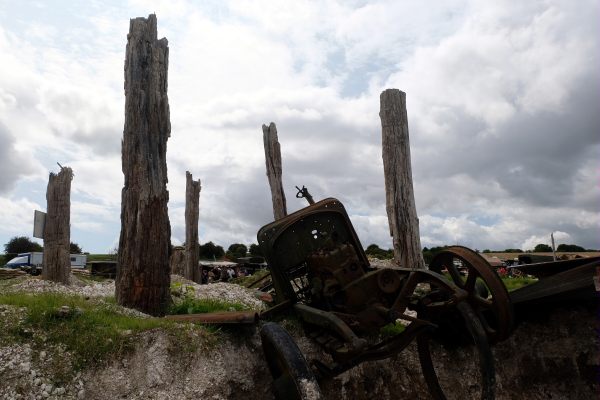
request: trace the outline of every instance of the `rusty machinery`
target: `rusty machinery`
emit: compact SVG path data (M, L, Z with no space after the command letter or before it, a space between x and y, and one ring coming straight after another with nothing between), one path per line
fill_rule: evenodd
M294 312L301 320L309 336L331 355L331 363L314 359L308 364L291 337L280 325L272 322L264 324L261 330L263 347L274 382L276 397L281 399L308 398L306 386L318 391L318 381L333 377L365 361L385 359L398 353L416 339L423 373L431 394L436 400L446 398L436 374L430 348L431 341L468 342L474 344L479 372L480 399L494 399L495 377L493 358L488 343L505 339L511 333L513 317L508 293L498 276L478 254L464 247L449 248L435 257L429 270L397 267L376 269L371 267L342 203L332 197L315 203L303 186L296 197L308 197L309 206L261 228L257 235L259 245L269 265L274 293L274 306L261 314L261 319L267 319L282 311ZM381 327L403 320L404 330L389 337L380 336Z

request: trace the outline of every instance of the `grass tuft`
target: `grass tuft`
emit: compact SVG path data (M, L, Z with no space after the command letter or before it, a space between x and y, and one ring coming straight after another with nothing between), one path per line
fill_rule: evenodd
M501 279L509 292L520 288L527 285L534 283L538 281L538 279L533 277L506 277Z
M391 323L384 326L380 329L380 332L383 337L390 337L398 334L403 332L405 330L406 326L401 323L397 322L393 323Z

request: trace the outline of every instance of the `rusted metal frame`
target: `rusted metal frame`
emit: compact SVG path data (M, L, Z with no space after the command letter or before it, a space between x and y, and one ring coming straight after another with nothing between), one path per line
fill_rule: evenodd
M293 304L292 300L288 299L287 299L275 305L260 313L259 316L260 319L267 319L277 314L285 311L289 309L293 306Z
M296 195L296 198L305 198L309 204L310 205L316 204L312 196L308 191L308 189L303 185L302 189L301 187L300 189L297 185L296 188L298 191Z
M568 260L563 260L552 262L546 262L522 265L511 267L508 269L515 269L524 273L538 277L540 280L558 273L561 273L586 264L600 261L600 257L590 257L588 258L580 258Z
M564 293L583 289L589 287L592 294L594 286L593 276L596 272L596 268L600 263L600 258L584 265L541 279L537 282L526 286L511 292L510 296L512 303L516 305L532 301L539 301L546 298Z
M301 303L294 304L294 309L305 322L327 329L337 334L347 343L349 352L354 352L363 350L367 344L366 340L358 337L347 324L333 313L317 309Z
M166 319L184 322L196 322L206 324L254 324L258 322L259 318L259 314L255 311L233 311L231 312L225 312L205 313L195 314L169 315L165 316Z
M412 323L402 332L365 349L364 351L348 360L343 362L334 362L329 366L317 360L312 361L319 373L321 378L332 378L353 368L363 362L385 359L399 353L407 347L417 336L434 330L437 326L426 321L419 320Z
M259 246L261 241L260 236L273 229L276 229L276 234L270 238L270 245L265 248L271 250L278 237L284 232L293 224L303 218L317 214L324 213L336 213L342 216L344 220L349 221L347 214L343 205L340 201L334 198L327 198L293 213L280 220L271 223L261 228L258 234ZM361 246L360 241L351 223L346 226L352 239L352 243L356 248L358 256L365 266L369 265L368 259Z
M285 232L289 227L305 218L316 216L322 214L336 214L342 217L342 220L348 221L348 216L338 199L328 198L299 211L298 217L302 217L292 219L280 228L278 228L278 235L272 239L272 243L275 244L281 233ZM368 259L361 245L357 235L351 224L346 225L350 234L351 240L350 244L355 248L358 257L365 267L369 266ZM342 208L340 210L329 208L317 208L323 206L328 206L330 202L335 204L331 205L335 205L339 204ZM286 219L295 215L295 213L285 218ZM310 210L306 210L311 207L316 207Z
M257 279L256 279L246 286L248 288L258 287L261 283L264 283L267 279L271 278L271 273L269 272L264 276Z
M432 271L416 269L402 269L395 269L398 271L408 273L408 276L400 292L392 306L391 309L399 314L403 314L411 300L411 297L419 283L434 283L446 290L447 290L450 296L448 300L440 304L440 306L449 306L454 305L467 298L467 292L446 279L441 275Z
M506 339L512 331L514 326L514 316L513 309L509 295L504 284L486 260L479 254L468 248L461 246L453 246L443 250L434 257L429 266L429 270L441 273L442 269L446 267L455 284L468 292L468 301L481 321L491 343ZM479 277L489 292L490 298L481 297L475 287ZM461 261L469 272L465 281L454 264L455 258Z
M358 363L383 359L388 358L400 352L405 348L420 334L426 332L431 332L437 328L437 325L425 320L417 320L419 319L413 321L406 327L404 331L380 342L368 348L362 353L357 358Z

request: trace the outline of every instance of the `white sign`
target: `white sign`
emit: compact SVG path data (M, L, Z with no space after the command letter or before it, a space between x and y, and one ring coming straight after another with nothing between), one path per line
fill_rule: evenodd
M46 216L46 213L36 210L34 212L34 222L33 237L37 238L44 239L44 232Z

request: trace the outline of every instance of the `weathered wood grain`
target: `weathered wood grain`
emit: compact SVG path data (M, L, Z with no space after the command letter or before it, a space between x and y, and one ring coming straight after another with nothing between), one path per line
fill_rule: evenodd
M403 267L414 268L425 268L420 242L419 229L419 223L417 215L413 189L409 137L406 103L406 94L397 89L387 89L380 94L380 115L382 126L382 153L384 169L386 196L386 207L390 229L390 234L393 238L394 259L396 263Z
M280 145L278 141L277 131L275 123L271 122L269 126L262 125L264 146L266 165L266 172L270 186L273 208L273 214L275 220L281 219L287 215L286 200L282 184L282 162L280 149Z
M67 167L61 167L61 171L58 174L50 173L46 196L47 202L47 212L44 230L44 244L42 278L45 279L66 284L70 284L70 273L71 269L70 256L70 200L71 182L73 178L73 172L71 168Z
M199 213L199 200L201 188L201 184L200 180L194 181L191 173L186 170L186 193L185 216L185 230L186 234L185 251L185 260L184 277L197 283L201 283L201 271L199 267L199 246L198 235Z
M122 192L121 219L121 231L119 243L116 288L116 296L118 303L156 316L165 314L170 300L169 288L170 284L169 263L171 229L167 209L169 195L166 189L167 179L166 151L170 128L169 106L167 92L168 54L168 42L166 38L157 40L157 22L155 14L146 18L135 18L130 21L125 63L125 121L122 144L122 168L125 180Z

